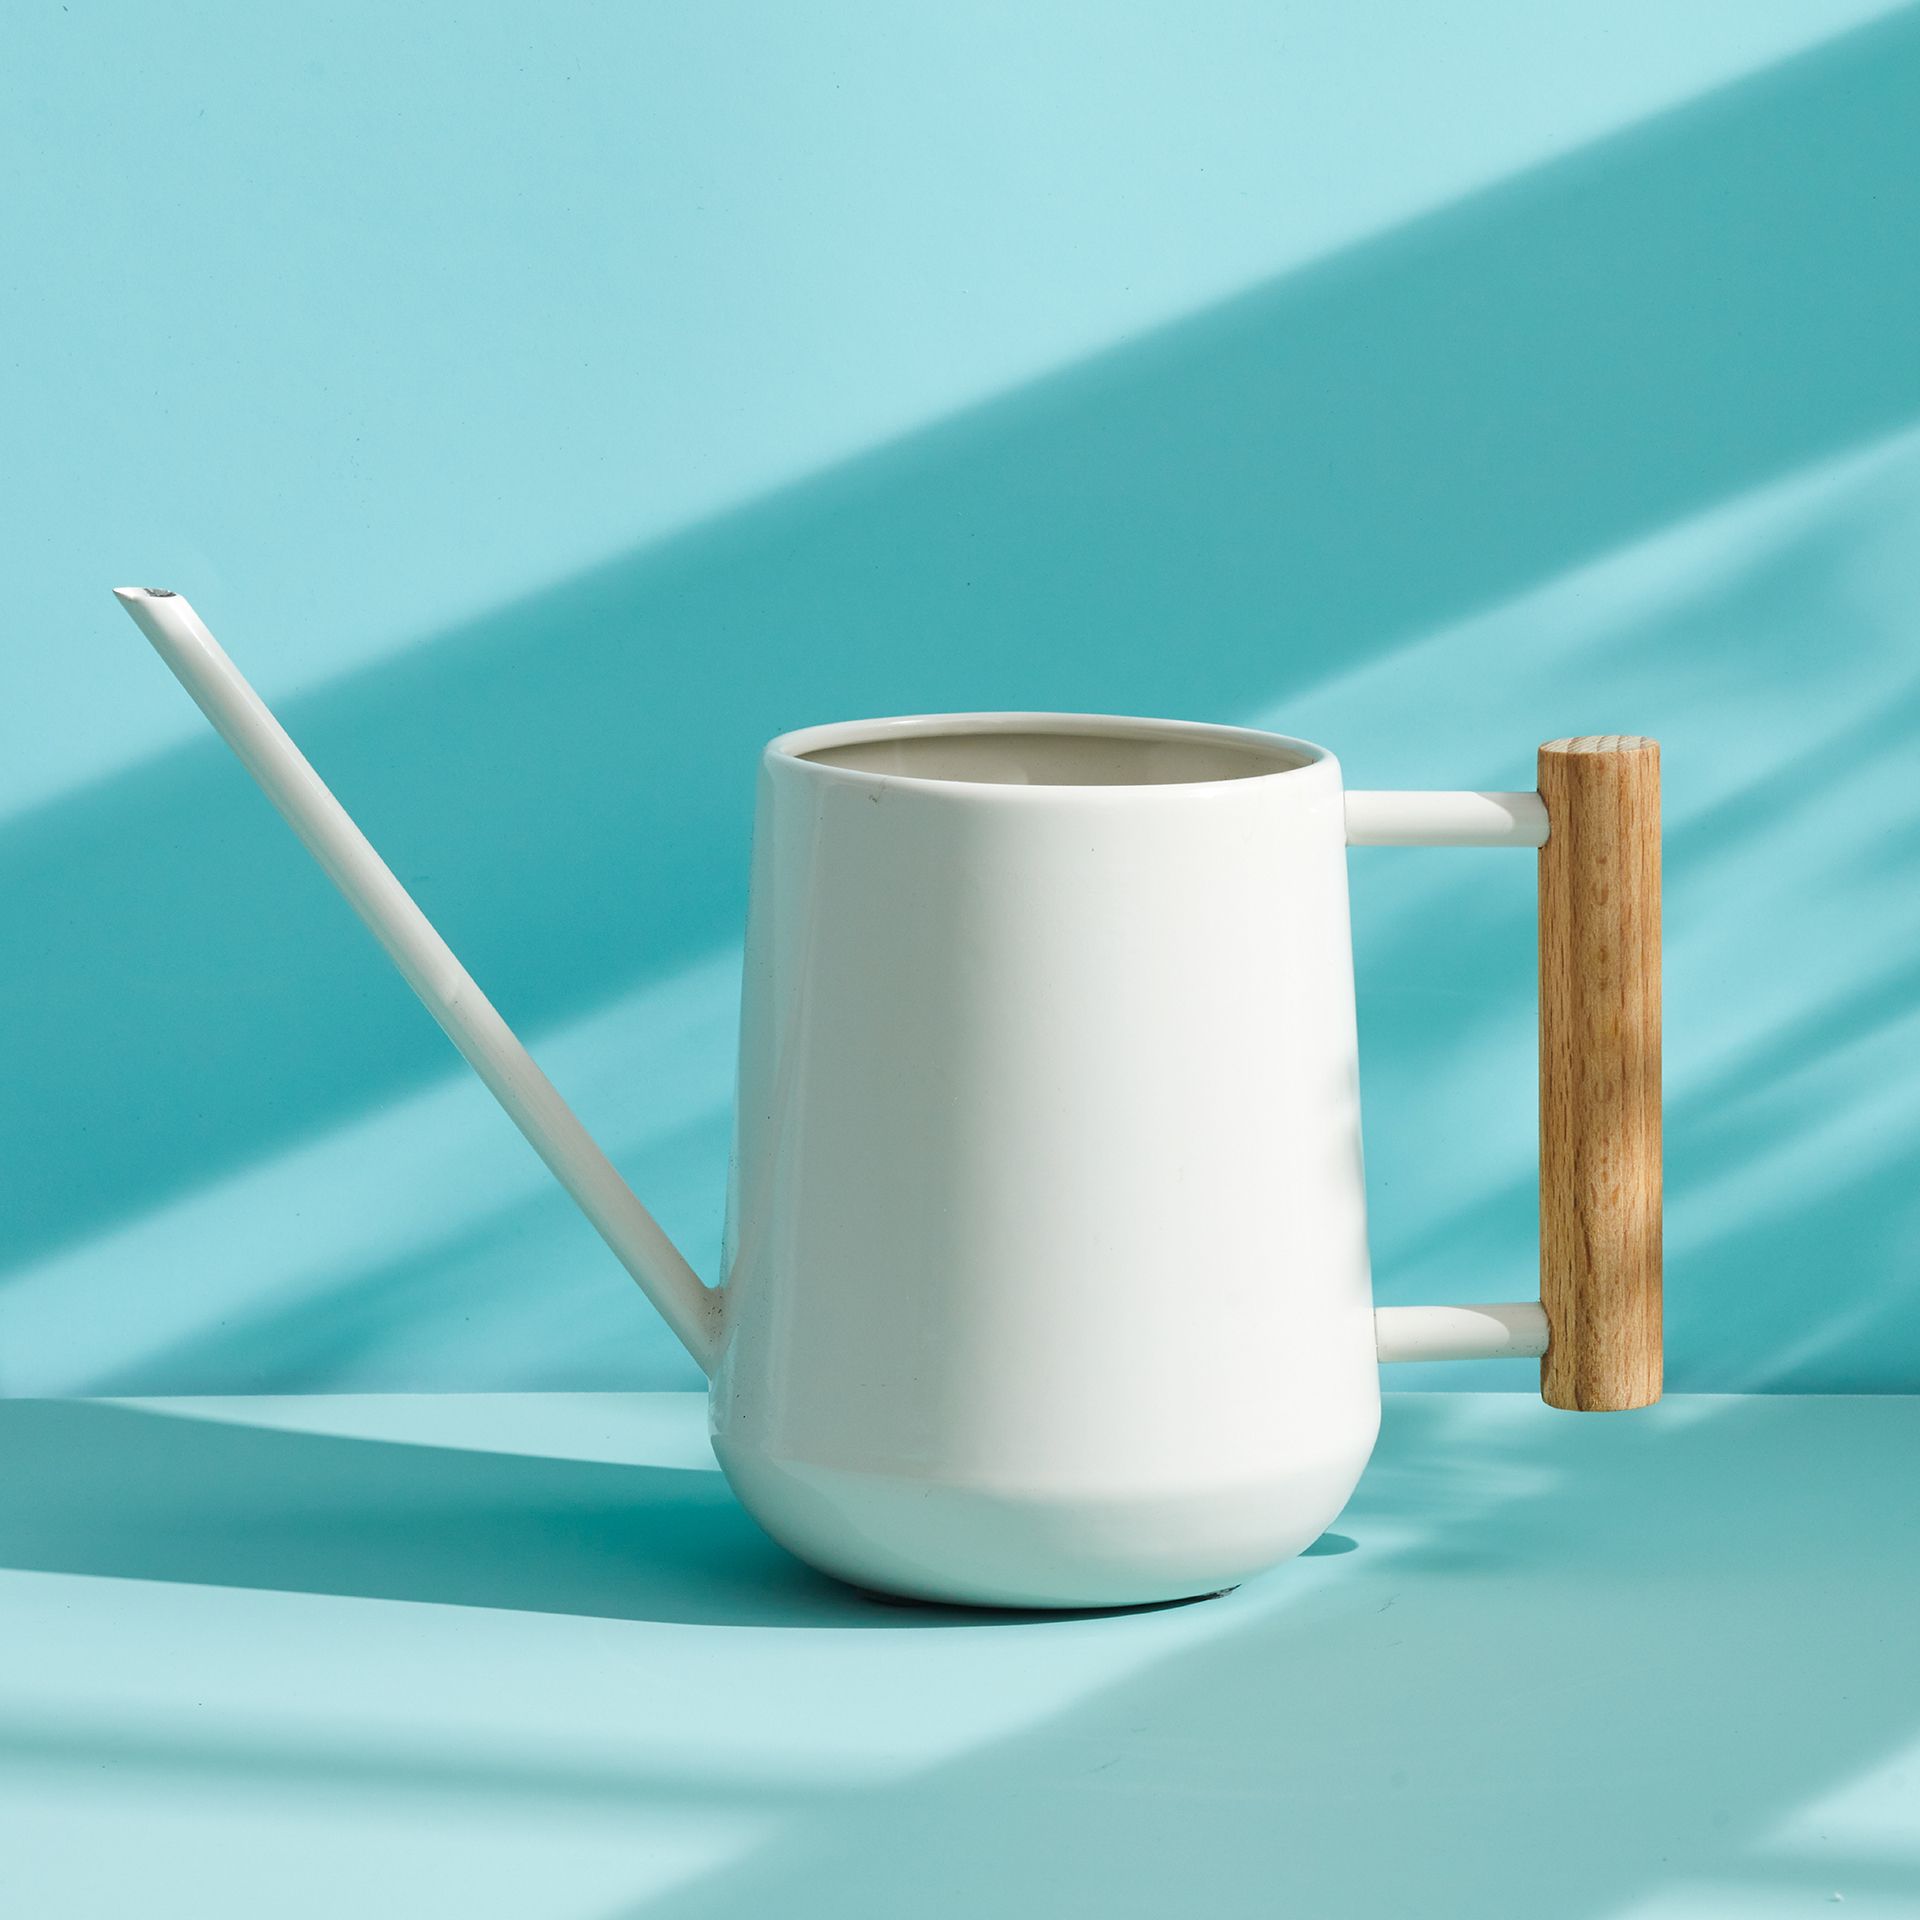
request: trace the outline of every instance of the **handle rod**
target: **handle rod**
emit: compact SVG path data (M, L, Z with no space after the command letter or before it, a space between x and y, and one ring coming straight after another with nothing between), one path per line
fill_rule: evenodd
M1538 750L1539 786L1553 825L1539 862L1539 929L1541 1298L1552 1330L1540 1387L1549 1405L1600 1412L1640 1407L1659 1400L1662 1384L1662 1247L1659 749L1654 741L1631 736L1589 736L1548 742Z
M1540 848L1548 839L1548 813L1539 793L1450 791L1354 790L1345 794L1346 835L1349 846L1390 845L1425 847L1505 847Z
M115 594L160 656L381 944L426 1007L705 1372L712 1373L720 1345L720 1294L705 1287L306 759L182 597L163 589L121 588Z
M1517 1357L1538 1358L1548 1350L1548 1322L1540 1301L1469 1305L1391 1306L1375 1309L1376 1348L1382 1364Z

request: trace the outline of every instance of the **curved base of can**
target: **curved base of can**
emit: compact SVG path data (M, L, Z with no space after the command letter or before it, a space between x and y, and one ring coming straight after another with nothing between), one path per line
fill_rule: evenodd
M936 1481L773 1459L715 1441L716 1456L740 1500L772 1537L807 1563L858 1588L914 1599L994 1608L1068 1610L1134 1606L1213 1595L1306 1549L1346 1505L1372 1449L1368 1447L1302 1464L1285 1473L1223 1485L1131 1492Z

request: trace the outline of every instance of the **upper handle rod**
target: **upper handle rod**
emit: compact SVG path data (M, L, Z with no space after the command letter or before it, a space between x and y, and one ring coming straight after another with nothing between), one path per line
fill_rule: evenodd
M1538 792L1351 790L1345 794L1346 837L1349 845L1458 846L1501 846L1534 849L1546 844L1549 830L1548 810Z

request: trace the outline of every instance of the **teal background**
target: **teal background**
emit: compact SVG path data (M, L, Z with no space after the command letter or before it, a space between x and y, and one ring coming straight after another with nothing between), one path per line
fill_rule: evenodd
M753 753L780 728L859 713L993 706L1128 710L1268 724L1328 741L1357 785L1527 785L1539 738L1620 729L1664 740L1668 799L1669 1382L1681 1389L1889 1390L1919 1387L1920 1000L1920 13L1855 0L1412 7L118 6L19 0L0 27L7 750L1 757L0 1391L20 1393L690 1385L692 1370L145 649L106 589L145 580L187 591L697 1263L715 1262ZM1533 1285L1531 871L1511 854L1366 852L1353 859L1376 1269L1382 1300L1517 1297ZM1397 1384L1530 1386L1526 1368L1409 1369Z

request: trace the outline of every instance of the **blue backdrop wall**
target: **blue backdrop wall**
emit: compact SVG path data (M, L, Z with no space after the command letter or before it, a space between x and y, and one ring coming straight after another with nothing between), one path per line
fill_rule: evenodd
M0 29L7 752L1 758L0 1390L125 1392L691 1384L691 1369L138 640L106 589L136 579L189 592L676 1235L711 1269L717 1241L753 754L775 730L848 714L996 705L1128 710L1263 723L1327 740L1358 785L1529 785L1534 743L1563 731L1644 730L1665 742L1668 806L1670 1382L1692 1388L1919 1388L1920 1066L1920 12L1857 0L1157 8L122 6L19 0ZM1533 1265L1531 864L1513 855L1368 852L1354 859L1376 1266L1383 1299L1511 1297ZM1424 1383L1529 1386L1525 1369L1474 1368Z

